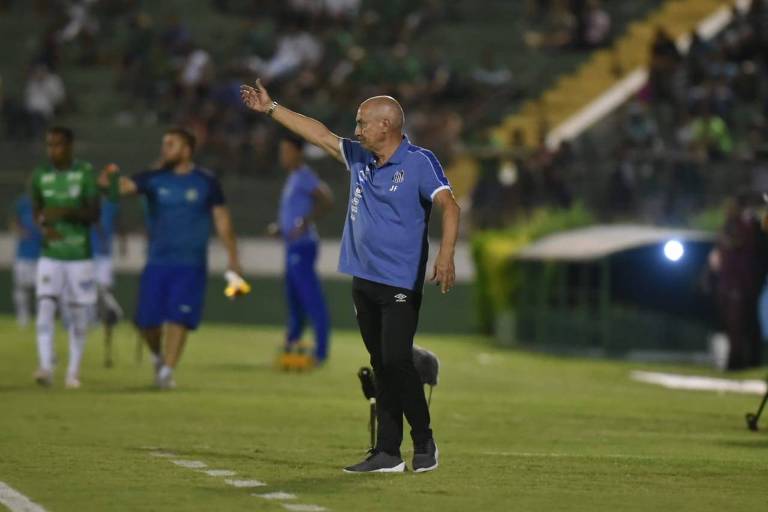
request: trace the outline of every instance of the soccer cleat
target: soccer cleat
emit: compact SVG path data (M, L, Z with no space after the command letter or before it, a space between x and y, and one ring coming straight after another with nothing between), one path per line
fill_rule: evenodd
M286 344L284 348L280 353L277 360L277 367L284 371L305 371L310 370L315 366L316 362L314 358L311 354L312 351L311 346L304 342Z
M44 387L50 387L52 384L52 373L50 370L38 369L33 376L37 384Z
M412 468L415 473L427 472L436 469L438 466L439 451L434 440L435 439L429 439L425 444L414 448L414 454L412 464Z
M167 367L163 366L157 374L156 380L156 384L159 389L164 390L176 389L176 384L173 378L173 373L171 369Z
M225 277L227 284L224 293L226 297L232 300L237 297L249 294L251 291L251 286L239 275L233 271L227 270L225 273Z
M342 470L346 473L401 473L405 471L405 463L400 456L390 455L385 452L376 450L372 450L367 458L363 461L354 465L346 467Z
M65 388L70 390L79 389L81 388L81 383L78 378L73 376L70 376L66 378L65 384Z

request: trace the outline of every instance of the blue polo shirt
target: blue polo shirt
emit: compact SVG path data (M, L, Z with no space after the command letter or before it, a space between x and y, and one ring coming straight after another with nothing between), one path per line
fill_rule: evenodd
M440 190L450 189L450 185L438 160L432 152L412 144L405 138L385 166L376 167L375 156L355 141L341 138L341 149L350 177L349 203L342 241L338 271L375 282L419 292L423 286L428 254L427 228L433 199Z
M317 232L314 224L310 226L297 238L289 238L291 231L296 228L297 222L311 214L314 208L315 200L313 193L320 185L320 179L308 166L304 165L290 174L286 181L282 191L279 209L278 221L281 233L285 241L290 244L317 240Z
M16 249L16 259L21 260L37 260L40 256L42 244L42 234L34 216L34 210L32 201L28 195L22 195L16 202L14 206L14 215L21 229L21 233L18 238Z
M101 257L106 258L112 256L112 246L119 208L118 203L110 200L106 197L102 197L100 205L100 217L98 222L91 227L91 246L94 257Z
M139 173L131 177L137 187L138 193L145 196L149 243L148 252L148 264L196 266L205 266L207 262L208 243L213 225L212 214L213 207L224 204L225 200L220 183L213 173L204 169L196 168L185 174L178 174L171 170L154 170Z

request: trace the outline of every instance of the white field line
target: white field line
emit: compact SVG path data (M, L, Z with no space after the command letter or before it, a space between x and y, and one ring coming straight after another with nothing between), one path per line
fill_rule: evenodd
M283 507L287 510L297 512L324 512L328 510L327 508L321 506L309 504L283 504Z
M254 493L252 496L259 497L263 498L263 499L280 501L287 500L296 500L297 496L293 494L287 493L281 491L279 492L274 492L263 494Z
M179 456L175 454L170 452L158 451L154 451L150 453L150 457L151 456L159 458L174 458Z
M195 460L172 460L171 462L176 465L182 467L192 469L199 469L206 468L207 464L201 461Z
M608 89L604 93L550 131L546 140L548 147L555 148L563 141L575 138L622 104L639 91L647 81L649 71L644 67L639 67L631 72ZM704 39L711 39L732 21L733 17L730 6L724 6L700 22L696 29ZM680 50L687 51L690 39L689 34L684 34L676 42ZM742 12L750 6L750 0L736 0L735 4Z
M237 488L251 488L267 486L267 483L257 480L252 480L230 479L226 479L223 481L227 484Z
M12 512L47 512L44 508L30 500L28 497L22 494L1 481L0 482L0 503L6 507Z
M218 477L233 476L237 474L235 471L226 469L203 469L208 467L204 461L177 459L169 461L178 466L193 469L213 477ZM231 479L226 478L223 483L238 488L248 488L267 487L267 483L257 480ZM326 512L330 509L317 505L311 504L287 504L283 503L283 507L287 510L297 512ZM255 493L250 496L258 497L269 500L280 501L297 500L298 496L280 491L262 494ZM38 508L11 508L11 512L46 512L44 509L31 502L28 502ZM153 451L148 455L159 458L171 458L178 456L170 452L158 451ZM153 447L146 447L146 449L158 450ZM0 503L2 503L2 495L0 495ZM1 481L0 485L4 485ZM14 492L11 488L7 488ZM22 498L26 499L22 494Z
M766 391L766 382L758 380L736 380L707 377L643 371L634 371L630 374L632 379L638 381L658 385L670 389L704 391L708 391L729 392L747 394L764 394Z
M203 470L201 471L209 476L216 477L234 476L237 474L236 471L224 469L211 469L209 470Z
M659 458L657 457L639 455L617 454L578 454L556 453L517 452L512 452L499 451L495 452L484 452L483 455L492 456L527 458L573 458L596 459L625 460L655 460Z

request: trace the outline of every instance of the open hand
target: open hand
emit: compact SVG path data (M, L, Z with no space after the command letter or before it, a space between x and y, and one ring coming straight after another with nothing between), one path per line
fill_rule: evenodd
M429 280L440 286L441 292L444 294L451 290L455 281L455 268L453 256L452 254L443 254L441 250L438 254L434 265L432 277Z
M241 97L246 106L251 109L258 112L265 113L268 111L272 103L272 99L262 84L259 78L255 82L253 87L244 84L240 86Z

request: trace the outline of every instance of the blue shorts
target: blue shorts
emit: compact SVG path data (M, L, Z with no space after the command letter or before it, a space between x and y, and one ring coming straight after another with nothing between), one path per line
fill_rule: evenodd
M197 328L201 320L203 309L207 278L206 266L148 264L143 270L140 281L140 288L136 313L134 321L139 328L145 329L158 327L167 322L179 324L193 330Z

